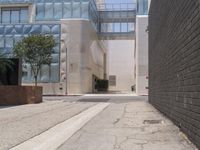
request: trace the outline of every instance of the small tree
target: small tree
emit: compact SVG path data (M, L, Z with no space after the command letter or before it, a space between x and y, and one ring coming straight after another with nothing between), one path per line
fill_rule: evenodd
M19 42L15 45L13 51L15 56L22 59L23 61L29 64L30 64L31 68L34 78L35 82L35 86L37 86L38 79L38 75L41 69L42 64L46 64L50 65L52 57L51 56L53 47L55 46L55 41L53 37L54 36L38 35L30 35Z

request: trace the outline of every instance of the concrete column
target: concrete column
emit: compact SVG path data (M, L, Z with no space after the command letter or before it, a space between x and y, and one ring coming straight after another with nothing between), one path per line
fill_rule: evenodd
M147 30L148 24L148 16L143 15L141 16L137 16L136 21L136 94L139 95L147 95L148 93L148 34Z
M66 74L67 82L67 93L70 94L82 94L89 93L93 91L93 75L94 75L99 78L103 78L104 72L104 54L105 52L100 45L96 31L93 26L89 20L75 20L69 19L71 20L61 20L62 32L62 40L65 44L67 48L67 56L66 60L67 64Z

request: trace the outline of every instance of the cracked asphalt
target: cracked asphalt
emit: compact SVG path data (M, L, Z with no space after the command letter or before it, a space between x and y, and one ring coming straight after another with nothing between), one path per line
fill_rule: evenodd
M145 100L141 100L139 101L135 100L131 101L131 99L127 100L126 97L121 97L121 103L119 103L119 97L117 98L113 97L110 102L111 102L110 106L102 112L89 122L80 130L61 146L57 150L198 150L186 137L182 132L180 132L178 127L176 126L153 107ZM117 101L114 100L117 99Z

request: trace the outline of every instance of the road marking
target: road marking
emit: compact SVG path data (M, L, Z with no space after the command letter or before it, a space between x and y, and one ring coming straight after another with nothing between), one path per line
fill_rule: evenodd
M79 130L88 122L98 114L104 110L105 108L109 106L109 103L101 103L94 106L75 116L69 119L64 122L57 125L44 132L37 136L30 139L11 149L9 150L55 150L71 137L74 134Z

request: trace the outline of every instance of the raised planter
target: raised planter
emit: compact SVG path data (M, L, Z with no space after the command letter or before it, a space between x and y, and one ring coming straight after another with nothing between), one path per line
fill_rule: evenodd
M0 86L0 105L18 105L29 104L33 104L42 102L42 96L43 90L42 92L42 87L28 86Z

